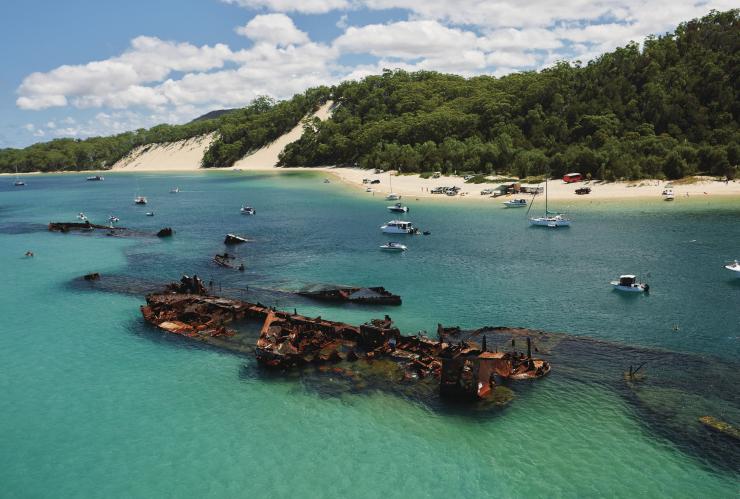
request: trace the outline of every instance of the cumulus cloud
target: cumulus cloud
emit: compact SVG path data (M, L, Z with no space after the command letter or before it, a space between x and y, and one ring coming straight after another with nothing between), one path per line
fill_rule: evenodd
M162 80L173 71L201 71L221 67L232 54L229 48L222 44L198 47L188 43L176 43L153 37L140 36L132 40L130 49L119 56L101 61L95 61L82 65L64 65L46 73L33 73L25 78L18 89L19 96L16 102L20 108L36 110L67 105L70 98L76 107L97 107L105 105L120 108L135 104L153 106L164 103L146 87L140 85Z
M298 1L294 0L221 0L226 3L232 4L251 9L259 9L263 8L271 11L280 12L294 12L312 14L325 13L333 10L344 9L350 7L350 2L346 0L302 0Z
M268 14L256 16L244 26L236 28L236 32L257 42L266 42L273 45L286 46L292 44L303 44L308 42L309 38L307 34L296 27L292 19L286 15L282 14Z

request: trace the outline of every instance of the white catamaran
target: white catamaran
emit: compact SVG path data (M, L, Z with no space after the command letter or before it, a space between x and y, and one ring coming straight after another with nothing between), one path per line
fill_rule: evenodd
M543 216L531 218L529 220L530 224L536 226L544 226L553 228L570 226L571 220L567 218L562 214L548 211L548 201L547 178L545 180L545 212ZM530 210L532 205L530 204Z

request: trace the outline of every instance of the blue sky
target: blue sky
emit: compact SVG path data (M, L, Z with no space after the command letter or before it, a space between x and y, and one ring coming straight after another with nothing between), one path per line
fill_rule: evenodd
M31 2L7 1L0 4L0 37L3 71L0 77L0 147L19 147L57 137L103 135L163 123L182 123L213 109L244 106L259 94L284 99L307 88L378 73L384 68L427 69L466 75L507 73L545 67L558 60L588 60L631 40L640 41L648 34L671 31L680 22L704 15L712 9L726 10L734 6L727 0L652 1L628 0L456 0L129 0L125 2L93 0L38 0Z

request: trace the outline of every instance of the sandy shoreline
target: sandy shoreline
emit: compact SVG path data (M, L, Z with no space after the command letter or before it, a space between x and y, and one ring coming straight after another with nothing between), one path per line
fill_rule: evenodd
M494 181L480 184L466 184L461 176L445 176L435 179L423 179L417 175L398 175L393 171L376 174L371 170L355 168L326 167L306 168L302 167L280 168L273 166L261 166L256 162L241 161L242 167L218 168L177 167L171 164L159 169L152 166L95 171L31 172L20 175L59 174L95 174L112 175L131 172L162 173L191 173L195 171L268 172L277 173L295 171L322 173L333 180L363 191L370 187L375 194L385 196L392 192L407 198L435 199L444 202L459 200L487 202L500 202L514 198L531 198L531 194L515 194L493 198L489 195L480 195L481 190L496 189L503 183ZM692 198L710 199L714 197L740 197L740 182L736 180L725 183L705 177L699 181L687 184L658 180L646 180L604 183L596 181L567 184L559 179L548 181L548 198L557 201L571 201L661 199L661 192L670 183L677 199ZM431 194L433 188L442 186L461 188L459 195ZM586 186L593 190L587 195L577 195L574 190ZM380 180L379 184L363 184L363 179ZM4 173L0 176L14 177L15 173Z

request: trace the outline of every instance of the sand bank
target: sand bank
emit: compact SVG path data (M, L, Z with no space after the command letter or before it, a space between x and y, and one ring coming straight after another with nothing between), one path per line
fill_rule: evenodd
M208 134L181 141L158 144L151 144L137 147L126 156L113 165L111 171L169 171L192 170L200 168L203 155L216 137L215 133Z

